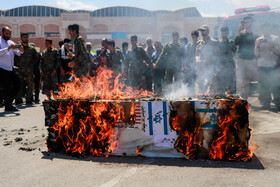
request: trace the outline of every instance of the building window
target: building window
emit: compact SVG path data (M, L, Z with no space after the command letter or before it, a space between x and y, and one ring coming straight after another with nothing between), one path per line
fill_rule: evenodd
M9 17L10 16L14 16L14 9L13 9L9 11L10 13Z
M14 10L14 16L18 16L18 8Z
M118 15L116 16L122 16L123 14L123 9L124 8L120 7L118 9Z
M113 14L114 12L113 16L115 17L119 16L119 7L114 7L114 11Z
M56 9L56 11L55 16L58 17L59 17L59 9Z
M34 32L26 32L29 36L29 38L35 38L36 37L36 33ZM20 35L22 33L21 31Z
M105 16L109 16L109 10L111 9L107 8L105 10Z
M54 14L55 10L54 8L51 8L51 16L55 16L55 12Z
M46 7L42 7L42 16L45 17L46 15Z
M49 17L50 15L50 7L46 7L46 16Z
M58 32L46 32L44 33L45 37L60 37L60 33Z
M36 8L36 6L33 6L32 9L32 16L34 17L38 15L35 13L37 13Z
M23 12L24 10L23 15L25 17L27 17L27 7L24 7L24 8Z
M31 9L31 7L27 7L28 9L28 16L32 16Z
M19 8L19 16L22 17L23 15L23 9L21 8Z
M101 17L104 17L105 15L105 9L102 9L101 12Z

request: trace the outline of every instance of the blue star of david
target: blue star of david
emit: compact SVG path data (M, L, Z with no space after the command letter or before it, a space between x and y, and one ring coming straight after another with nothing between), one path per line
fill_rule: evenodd
M156 122L154 123L161 123L162 117L158 114L156 114L153 120Z
M212 114L210 117L210 121L214 124L217 124L218 122L218 118L216 114Z

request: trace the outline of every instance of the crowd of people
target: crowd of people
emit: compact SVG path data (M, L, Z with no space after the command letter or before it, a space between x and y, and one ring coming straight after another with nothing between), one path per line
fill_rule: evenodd
M229 27L221 27L221 40L215 40L209 36L210 30L208 26L204 25L190 33L192 41L188 41L187 37L180 37L178 32L172 32L172 41L163 46L161 42L147 38L145 43L138 44L137 35L130 37L131 50L127 41L122 44L121 49L115 46L115 40L102 39L100 49L93 53L91 43L85 41L79 33L79 24L68 25L68 29L71 39L66 38L59 43L60 49L55 49L52 45L52 40L46 38L45 43L46 49L41 53L35 50L35 44L28 43L28 33L21 33L21 44L16 44L10 40L12 30L3 26L0 44L0 70L1 96L0 101L5 107L6 112L19 110L12 104L14 100L16 105L22 104L24 97L27 105L40 102L39 97L40 87L50 100L58 90L58 85L70 81L76 78L96 76L96 70L100 67L106 67L114 72L113 76L116 77L120 74L125 83L135 89L141 89L150 91L160 96L177 89L182 85L186 85L189 95L209 93L214 94L237 94L247 100L249 96L250 84L256 68L258 71L259 99L263 109L270 109L272 100L279 111L280 109L280 40L276 33L271 33L271 25L266 23L262 24L262 37L255 34L252 29L253 18L248 16L240 23L235 40L229 39Z

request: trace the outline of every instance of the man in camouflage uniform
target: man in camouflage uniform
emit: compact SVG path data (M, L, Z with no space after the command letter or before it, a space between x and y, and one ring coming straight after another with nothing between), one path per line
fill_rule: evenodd
M107 41L109 52L108 50L106 54L107 58L107 68L113 71L114 73L114 77L118 76L121 72L121 67L123 60L124 62L124 57L121 51L120 50L115 48L115 44L114 40L109 40Z
M195 30L191 32L192 42L189 42L186 49L185 58L184 69L186 73L184 77L184 79L187 84L189 89L190 89L190 93L191 95L195 94L195 89L196 71L196 50L198 43L199 36L199 32Z
M43 51L42 56L41 68L43 76L42 76L44 87L45 88L48 99L51 99L51 94L52 96L53 91L57 89L57 80L56 71L60 64L59 51L56 49L52 47L52 40L46 39L45 45L47 49Z
M137 46L137 35L136 37L135 35L131 37L131 41L132 49L128 51L127 58L126 56L125 63L125 71L126 73L129 67L129 81L131 85L134 89L138 89L143 88L141 89L147 90L146 80L146 76L145 75L147 67L152 64L152 59L148 56L143 48Z
M78 78L84 77L87 76L89 68L89 56L88 56L86 47L85 42L82 36L79 35L79 25L75 24L71 25L69 25L68 28L69 34L71 35L74 46L74 51L73 62L72 60L69 64L69 67L73 68L75 76Z
M35 65L39 59L37 52L34 47L29 46L28 40L28 36L29 37L27 33L22 33L21 36L21 42L24 49L24 53L20 56L16 56L15 61L15 63L18 68L19 75L21 82L20 90L16 98L16 104L18 104L22 103L22 97L24 94L25 89L26 91L26 104L32 104L33 100L34 77L34 73L33 75ZM25 88L26 85L26 90Z
M179 77L181 72L182 64L182 59L184 55L184 48L179 43L179 34L178 32L174 32L172 33L173 41L167 44L166 45L163 50L158 60L155 65L155 68L159 67L157 66L162 66L163 63L165 63L166 70L165 73L165 79L166 81L165 86L172 85L173 81L173 77L175 80L175 82L179 81Z
M229 31L228 27L222 27L221 30L221 40L218 41L218 49L217 51L218 55L218 59L216 67L216 72L217 88L216 93L218 93L225 94L226 92L230 94L235 94L236 86L236 71L234 59L235 54L236 50L235 42L232 40L228 38L229 32Z
M203 25L202 27L198 29L201 33L203 39L199 41L196 52L197 72L197 81L199 92L203 94L207 92L211 93L215 93L216 91L216 86L215 88L216 83L215 78L215 67L217 60L216 56L217 54L217 41L213 39L209 36L209 28L207 25Z

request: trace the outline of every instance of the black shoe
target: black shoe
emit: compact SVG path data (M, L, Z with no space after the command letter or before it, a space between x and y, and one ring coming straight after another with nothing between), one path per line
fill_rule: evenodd
M23 103L22 99L20 100L15 100L15 104L18 105L19 105Z
M32 105L34 103L31 101L26 101L26 105Z
M8 111L14 112L15 111L19 111L16 107L10 106L12 107L5 107L5 112L10 112Z
M40 100L39 99L35 99L35 104L39 104L40 102Z

